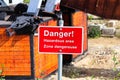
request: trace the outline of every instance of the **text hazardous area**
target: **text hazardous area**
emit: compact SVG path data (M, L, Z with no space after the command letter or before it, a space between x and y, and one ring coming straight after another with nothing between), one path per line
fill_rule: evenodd
M47 52L66 54L77 53L81 54L83 51L83 28L81 27L54 27L50 26L52 27L39 27L39 52Z

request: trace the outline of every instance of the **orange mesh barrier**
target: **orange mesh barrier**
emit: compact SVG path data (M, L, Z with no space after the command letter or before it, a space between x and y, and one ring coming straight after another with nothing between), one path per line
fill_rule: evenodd
M4 71L3 72L2 75L9 76L9 75L12 76L27 76L31 75L30 56L30 49L29 36L25 35L20 35L9 37L7 37L5 32L5 28L0 28L0 68L1 66L0 70Z
M58 65L58 56L55 54L50 54L38 53L38 36L35 36L34 39L34 43L35 57L35 73L36 77L37 77L41 78L46 76L57 69ZM55 20L50 20L50 21L40 24L40 26L57 26L57 21Z
M5 28L0 28L0 70L4 70L3 71L2 75L9 76L31 76L31 67L30 50L30 40L28 35L15 35L11 37L7 37L5 33ZM34 36L34 60L35 66L34 64L35 70L35 77L40 78L42 78L46 76L57 69L58 67L58 56L55 54L48 54L38 53L38 36ZM87 35L86 18L86 14L85 14L81 12L74 12L76 13L72 14L72 22L73 26L83 26L84 28L84 52L87 48ZM52 19L53 20L50 20L39 25L46 26L57 26L57 21ZM75 57L78 55L74 55L73 53L73 57Z
M85 52L87 50L88 46L87 33L87 18L86 13L79 11L77 13L76 11L73 15L72 13L72 24L73 26L77 26L80 27L78 26L82 27L80 26L84 27L84 36L83 49ZM73 57L76 57L78 55L74 54Z

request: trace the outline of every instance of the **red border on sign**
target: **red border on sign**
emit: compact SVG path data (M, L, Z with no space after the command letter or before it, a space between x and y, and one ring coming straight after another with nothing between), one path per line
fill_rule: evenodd
M72 53L78 54L82 54L83 52L83 45L84 33L83 29L84 31L83 27L74 27L68 26L70 27L66 26L64 27L54 26L39 26L38 31L38 41L39 45L38 46L39 50L38 48L39 53L52 54L74 54ZM54 33L58 33L60 35L58 35ZM61 29L63 30L60 30Z

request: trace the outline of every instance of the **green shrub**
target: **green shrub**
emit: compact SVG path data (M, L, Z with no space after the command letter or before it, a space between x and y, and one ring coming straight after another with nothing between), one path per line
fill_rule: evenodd
M117 38L120 38L120 29L117 29L115 35Z
M29 0L24 0L24 3L29 3L31 1Z
M98 26L90 26L88 30L88 37L91 38L96 38L101 36L101 34L100 27Z

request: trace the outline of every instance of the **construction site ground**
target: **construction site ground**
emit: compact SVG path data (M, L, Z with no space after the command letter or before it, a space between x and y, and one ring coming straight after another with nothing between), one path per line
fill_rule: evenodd
M88 40L88 48L87 55L78 61L76 62L72 62L71 64L73 65L65 66L63 68L63 73L62 80L120 80L120 39L115 37L111 38L107 37L99 37L101 38L89 39ZM59 80L57 79L58 77L57 78L58 75L56 71L55 73L49 76L46 80Z

